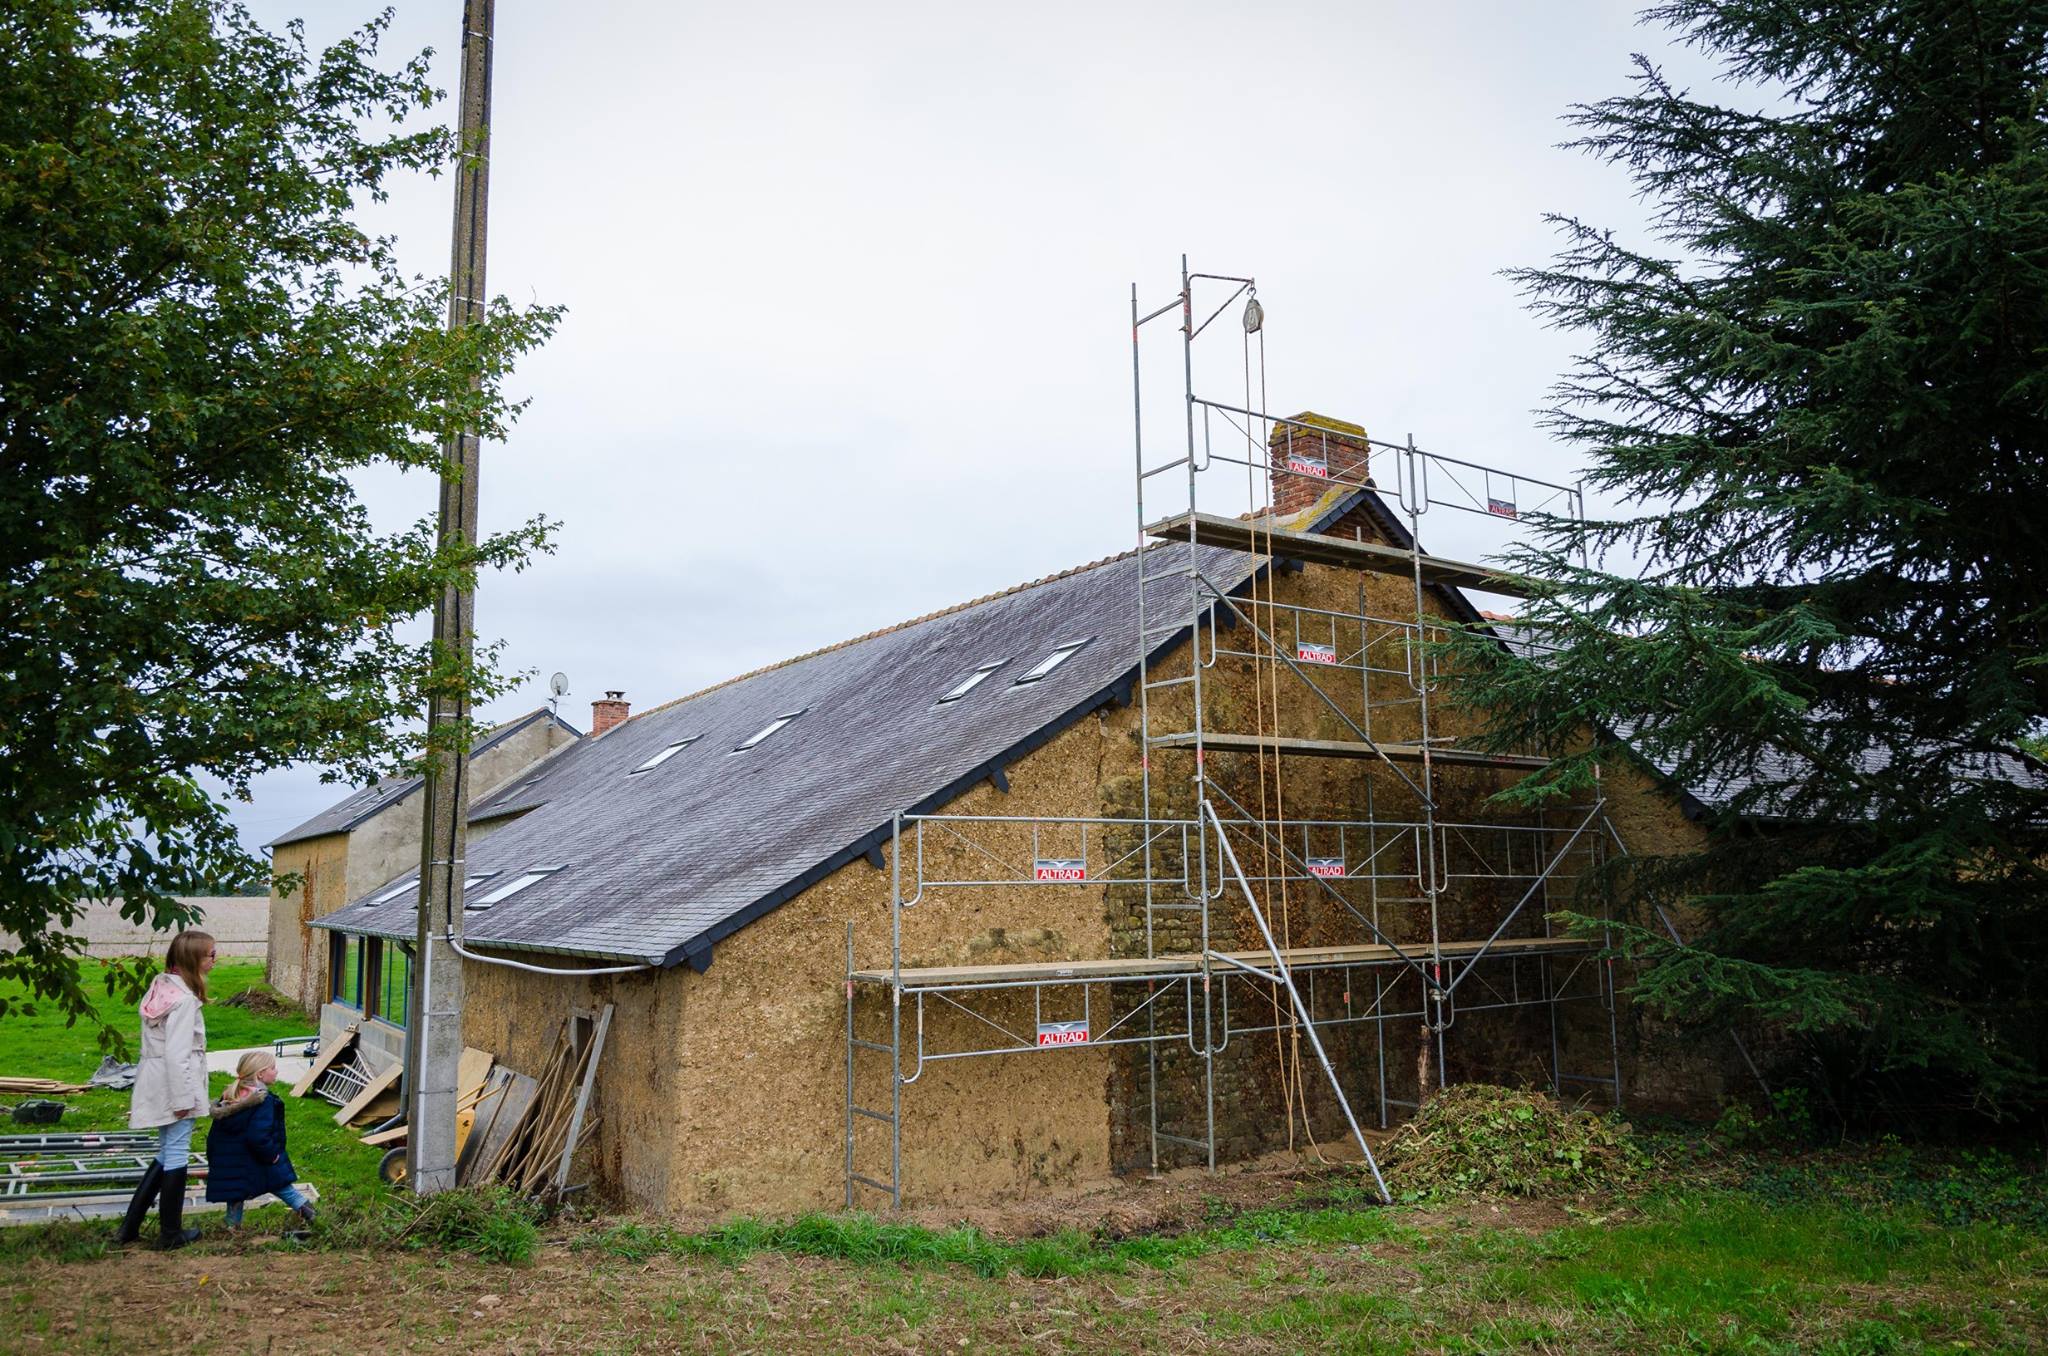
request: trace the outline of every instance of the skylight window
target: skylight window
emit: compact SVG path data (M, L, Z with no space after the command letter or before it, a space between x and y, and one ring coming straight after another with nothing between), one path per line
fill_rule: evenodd
M417 894L421 884L416 878L398 885L371 899L366 907L380 906L395 901L404 896ZM463 887L465 894L479 885L494 878L499 872L486 872L468 876L465 880Z
M802 715L804 711L798 711L780 716L736 746L733 752L745 751L758 745Z
M525 890L534 884L561 869L557 867L546 867L525 871L503 884L498 886L465 905L466 911L486 909Z
M1014 685L1024 685L1038 682L1049 675L1076 653L1092 641L1092 637L1084 640L1062 644L1056 648L1042 661L1016 679Z
M1008 661L1005 659L982 665L937 699L939 704L955 702L963 698L977 686Z
M694 735L667 745L629 772L628 776L636 776L655 769L701 737Z

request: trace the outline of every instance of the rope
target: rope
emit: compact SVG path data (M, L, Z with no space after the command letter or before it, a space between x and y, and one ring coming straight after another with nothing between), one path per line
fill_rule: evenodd
M1288 1132L1288 1150L1294 1152L1296 1113L1309 1144L1322 1157L1310 1124L1301 1059L1300 1023L1292 1004L1281 1005L1276 991L1268 991L1269 1003L1273 1010L1276 1058ZM1277 739L1280 729L1280 661L1277 651L1277 574L1270 566L1265 572L1265 607L1262 628L1271 641L1259 650L1253 663L1255 735L1263 740L1270 701L1271 728ZM1257 509L1257 480L1253 467L1263 461L1265 472L1265 505L1275 517L1278 512L1277 482L1270 452L1270 423L1264 420L1267 399L1264 330L1259 331L1259 388L1257 405L1251 399L1251 333L1244 336L1245 406L1260 411L1266 446L1256 447L1251 420L1246 423L1248 495ZM1258 756L1260 814L1271 815L1271 830L1260 833L1262 879L1273 881L1272 845L1275 838L1285 841L1284 779L1280 753L1276 747L1270 798L1268 792L1265 755ZM1284 860L1279 875L1279 943L1284 950L1292 947L1289 885ZM1259 619L1259 585L1255 578L1251 599L1254 619ZM1254 553L1258 553L1258 517L1255 512L1251 534ZM1268 521L1266 555L1273 556L1273 527Z

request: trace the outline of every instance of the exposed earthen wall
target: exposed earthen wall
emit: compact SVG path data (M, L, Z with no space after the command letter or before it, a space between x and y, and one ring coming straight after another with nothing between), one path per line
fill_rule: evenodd
M670 1206L786 1210L837 1206L843 1200L845 1069L845 924L854 921L856 968L886 968L890 962L889 873L856 861L720 944L709 972L682 980L693 996L682 1053L689 1092L681 1107L680 1168L671 1182ZM903 1177L906 1202L930 1204L1017 1196L1107 1178L1110 1170L1106 1093L1110 1052L1084 1049L930 1062L904 1093ZM978 964L1109 955L1101 887L996 886L934 891L903 915L905 966ZM1099 785L1136 767L1135 713L1111 709L1090 717L1008 769L1009 793L982 784L945 808L950 814L1090 816ZM992 1032L946 1003L928 999L924 1016L931 1049L957 1049ZM989 876L997 869L940 830L925 839L930 875ZM888 1127L863 1118L857 1125L857 1167L873 1178L889 1178ZM1028 996L976 1001L975 1011L1015 1032L1032 1033L1034 1013ZM867 1106L888 1109L887 1056L863 1053L857 1063L859 1095ZM857 1016L861 1036L885 1039L890 1010L883 990L863 985ZM905 1006L906 1072L914 1058L915 1011ZM1029 859L1028 837L1012 846L1008 861ZM1074 1012L1044 1010L1048 1020L1080 1015L1078 1000L1068 993Z
M272 889L266 980L280 993L296 1002L309 1013L317 1013L325 997L328 933L307 926L313 919L330 913L348 903L348 835L332 834L277 847L272 858L274 876L303 875L303 879L290 894Z
M678 1125L694 1098L682 1057L685 1008L695 1000L688 973L675 971L583 979L543 975L470 961L464 963L465 1004L464 1043L490 1051L511 1068L538 1079L545 1069L573 1007L597 1012L606 1002L615 1006L588 1113L597 1121L586 1163L605 1190L639 1206L660 1208L674 1201L674 1183L682 1154ZM515 955L513 959L566 968L576 963L563 958Z
M644 1207L786 1212L839 1205L844 1179L846 922L853 921L855 968L888 967L890 873L855 861L719 944L710 971L570 982L469 965L469 1039L529 1073L540 1069L569 1004L619 1004L599 1084L598 1162L609 1187ZM1142 1046L928 1061L904 1094L903 1179L907 1203L932 1204L1028 1195L1150 1165L1147 1065ZM908 967L1142 954L1146 943L1142 888L986 886L933 889L903 917L903 963ZM1144 812L1136 707L1092 714L1008 770L1010 792L979 786L945 809L954 814L1130 818ZM1268 1033L1239 1037L1216 1063L1219 1153L1226 1160L1343 1133L1337 1108L1307 1050ZM1303 758L1287 760L1284 785L1270 760L1211 752L1213 781L1255 816L1402 823L1418 818L1413 766ZM1357 910L1398 942L1426 938L1429 920L1415 899L1416 848L1395 834L1369 844L1384 877L1315 888L1257 886L1284 946L1363 941ZM1205 673L1207 728L1350 740L1358 735L1290 673L1256 677L1248 660L1222 653ZM1486 1013L1477 985L1467 990L1446 1053L1452 1079L1547 1080L1550 1024L1541 1008ZM1414 1099L1422 1028L1413 1015L1326 1029L1325 1042L1361 1121L1378 1123L1381 1069L1391 1098ZM1413 588L1405 580L1312 566L1271 585L1279 602L1400 619L1413 615ZM1629 1022L1623 1075L1632 1097L1697 1107L1719 1088L1719 1060L1651 1051L1655 1032ZM1663 852L1698 842L1698 829L1637 772L1609 773L1609 814L1632 852ZM1439 925L1446 938L1485 938L1521 894L1513 882L1457 880L1440 900ZM1339 977L1319 977L1318 1011L1418 1010L1422 991L1411 972L1359 972L1349 993ZM1512 818L1486 802L1511 773L1443 767L1435 784L1442 818L1478 824ZM1198 1060L1165 1048L1160 1092L1168 1128L1191 1132L1203 1110ZM1416 739L1418 709L1399 672L1371 677L1371 733L1386 743ZM1581 1003L1559 1023L1565 1068L1603 1074L1607 1053L1605 1009ZM1080 1016L1072 989L1035 1011L1028 993L972 1001L981 1018L1027 1034L1034 1020ZM1161 751L1153 765L1154 813L1193 815L1190 757ZM959 1049L989 1030L945 1003L929 999L923 1016L930 1049ZM1001 874L936 830L925 844L929 876ZM1405 668L1409 645L1397 627L1337 637L1341 651L1364 646L1382 668ZM1212 912L1211 946L1250 950L1259 944L1246 910L1223 904ZM889 1175L887 1126L857 1121L857 1168L879 1179ZM1308 669L1311 679L1356 720L1366 720L1355 671ZM1154 951L1198 951L1193 913L1154 914ZM855 1061L861 1102L888 1109L886 1058L865 1053ZM856 1011L861 1036L886 1038L887 992L870 987ZM1187 727L1187 688L1154 695L1154 731ZM1098 987L1090 994L1097 1031L1136 1001ZM1271 635L1291 644L1289 622L1254 601L1245 606ZM1458 733L1472 718L1435 702L1431 734ZM1533 962L1515 971L1501 963L1496 982L1509 991L1536 982ZM1509 937L1543 934L1541 900L1507 929ZM1032 855L1022 838L994 846L1013 867ZM906 1065L914 1058L917 1013L904 1006ZM1186 649L1163 660L1154 677L1187 673ZM1223 648L1252 649L1250 628L1223 631ZM1312 829L1294 851L1336 851ZM1264 1002L1250 982L1233 985L1233 1002ZM1235 841L1248 874L1263 873L1243 838ZM1355 838L1343 847L1355 871L1362 851ZM1340 530L1371 536L1363 520Z

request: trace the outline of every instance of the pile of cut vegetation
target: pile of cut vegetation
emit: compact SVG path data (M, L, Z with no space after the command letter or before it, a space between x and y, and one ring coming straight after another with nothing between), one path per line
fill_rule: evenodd
M1415 1119L1388 1144L1384 1159L1390 1186L1402 1197L1471 1193L1532 1197L1557 1197L1625 1188L1639 1176L1647 1159L1627 1123L1620 1118L1564 1108L1547 1094L1471 1083L1450 1088L1432 1095Z
M241 1008L261 1016L272 1017L285 1017L303 1015L298 1007L266 985L258 984L242 990L220 1001L222 1006Z

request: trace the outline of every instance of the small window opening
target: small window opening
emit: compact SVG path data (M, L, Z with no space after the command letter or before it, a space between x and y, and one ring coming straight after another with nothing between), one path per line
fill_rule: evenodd
M735 747L734 752L744 751L755 747L802 715L804 711L798 711L780 716Z
M1009 662L1005 659L986 664L978 668L937 699L939 704L955 702L963 698L1004 664Z
M1073 655L1090 643L1093 637L1081 641L1066 643L1056 648L1043 660L1031 669L1018 677L1013 685L1024 685L1037 682L1049 675Z
M530 869L521 873L509 881L492 889L475 900L466 903L465 911L486 909L520 892L561 869L556 867Z
M405 894L417 891L419 882L415 879L398 885L379 895L369 902L372 907L385 904L397 899Z
M693 736L668 744L628 773L629 776L636 776L655 769L693 743L701 736Z

